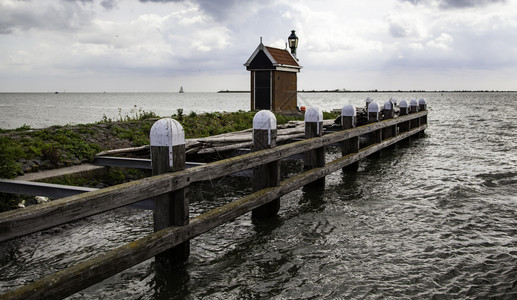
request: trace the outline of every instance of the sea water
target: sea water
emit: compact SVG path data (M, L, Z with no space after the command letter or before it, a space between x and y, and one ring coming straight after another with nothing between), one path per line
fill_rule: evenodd
M153 258L73 295L69 299L253 299L257 298L274 299L395 299L481 299L492 298L513 299L517 297L517 116L517 93L349 93L330 94L299 94L299 105L320 107L325 110L341 108L344 104L363 105L367 96L381 103L392 97L402 100L425 98L428 104L428 126L424 136L383 151L380 158L368 158L360 162L358 173L346 174L339 171L327 176L324 189L298 190L282 197L278 218L256 223L247 214L196 238L191 241L191 256L186 268L172 274L156 273ZM32 281L146 235L152 232L152 215L150 211L122 208L0 244L0 293ZM20 106L15 103L7 104L2 94L2 128L19 126L30 122L5 117L4 106L24 117L24 110L32 110L25 115L42 120L30 125L36 127L82 120L97 121L111 106L113 114L131 109L135 105L162 115L174 114L177 109L200 111L249 109L249 94L201 94L191 97L186 93L182 103L176 94L117 94L111 103L103 94L89 95L90 100L81 100L82 94L65 101L68 109L43 117L46 105L56 112L59 101L42 100L39 105L18 95ZM196 184L190 188L191 217L231 201L251 191L251 179L228 177L221 180ZM282 171L284 178L303 169L300 162L282 163ZM340 157L340 149L328 148L327 160ZM63 96L48 94L44 99Z

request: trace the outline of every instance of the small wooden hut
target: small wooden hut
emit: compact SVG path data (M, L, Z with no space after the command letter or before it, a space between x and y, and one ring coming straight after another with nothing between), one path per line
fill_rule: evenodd
M251 71L251 110L260 110L265 109L277 112L290 112L297 111L297 74L302 67L298 63L297 58L286 49L275 48L263 45L262 40L256 49L244 65L247 70Z

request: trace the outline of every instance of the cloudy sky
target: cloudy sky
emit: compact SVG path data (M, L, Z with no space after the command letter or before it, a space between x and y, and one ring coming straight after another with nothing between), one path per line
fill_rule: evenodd
M212 92L222 89L249 90L249 74L243 65L258 45L261 36L265 45L283 48L291 30L295 29L299 39L298 57L303 68L298 75L298 89L337 89L368 90L372 89L479 90L517 90L517 0L367 0L363 1L341 0L313 1L281 0L153 0L0 0L0 92L44 92L53 91L86 92L160 92L177 91L181 85L188 91Z

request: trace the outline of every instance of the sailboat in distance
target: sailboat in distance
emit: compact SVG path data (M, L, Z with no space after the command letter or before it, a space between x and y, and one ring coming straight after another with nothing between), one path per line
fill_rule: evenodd
M179 92L180 93L184 93L183 87L181 85Z

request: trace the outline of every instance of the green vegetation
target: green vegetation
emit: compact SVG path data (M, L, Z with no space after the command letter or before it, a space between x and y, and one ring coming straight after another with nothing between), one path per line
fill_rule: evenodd
M21 170L21 166L17 162L18 158L23 157L23 151L16 142L8 137L0 137L0 177L5 178L12 178L18 174Z
M27 125L11 130L0 130L0 178L13 178L24 173L73 165L92 161L95 155L104 150L149 145L149 133L152 126L158 118L155 113L144 111L135 107L129 116L120 116L115 121L104 116L102 120L94 124L58 126L54 126L43 129L32 129ZM199 114L192 112L186 115L182 109L178 109L176 114L170 116L182 124L185 131L186 138L194 138L203 137L248 129L252 127L253 118L256 112L239 111L235 112L216 112ZM106 177L85 180L65 177L53 183L83 186L100 187L119 183L144 176L142 172L132 173L133 171L126 170L114 172ZM22 200L31 201L29 197L0 194L0 211L14 207ZM289 114L276 113L277 124L281 125L293 120L303 120L303 114L299 113ZM328 113L324 112L324 119L333 119L337 117L337 113Z
M199 114L192 112L187 115L184 114L182 109L178 109L177 113L171 116L182 125L185 131L186 138L194 138L203 137L231 132L252 128L253 118L256 112L243 111L231 112L215 112ZM284 124L292 120L303 120L303 114L287 114L275 113L278 125Z

